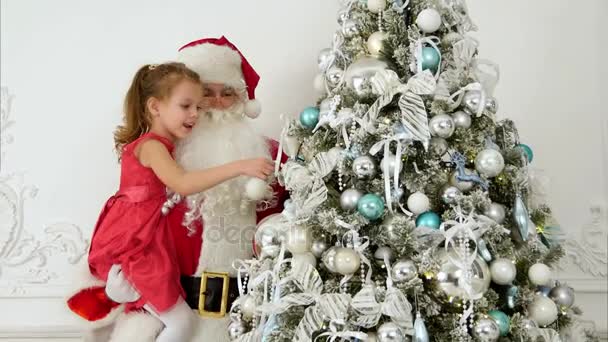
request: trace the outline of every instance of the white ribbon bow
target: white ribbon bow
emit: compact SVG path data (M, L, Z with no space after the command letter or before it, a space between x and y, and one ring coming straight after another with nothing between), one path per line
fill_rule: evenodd
M333 342L337 339L342 339L342 338L346 339L355 338L361 340L367 339L367 334L363 332L349 331L338 331L335 325L330 325L330 331L325 332L317 336L314 341L316 341L322 337L329 337L328 341ZM344 320L335 320L333 321L341 325L346 323Z

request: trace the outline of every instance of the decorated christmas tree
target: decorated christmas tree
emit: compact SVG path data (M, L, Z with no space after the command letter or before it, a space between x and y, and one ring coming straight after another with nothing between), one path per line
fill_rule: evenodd
M556 223L534 186L532 149L521 142L512 120L498 118L498 104L492 93L499 77L498 66L478 57L478 42L466 33L476 29L463 0L360 1L348 0L338 14L338 28L330 48L320 51L314 86L322 95L317 105L304 109L296 119L286 122L280 143L291 159L276 174L292 195L283 212L267 218L259 224L255 238L257 259L240 262L241 295L231 310L230 335L237 341L498 341L558 341L579 311L574 305L574 290L554 279L554 269L563 253L554 234Z

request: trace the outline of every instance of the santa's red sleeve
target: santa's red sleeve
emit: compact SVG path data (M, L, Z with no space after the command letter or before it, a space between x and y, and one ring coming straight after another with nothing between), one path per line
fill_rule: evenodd
M258 223L264 218L272 214L278 213L282 212L284 203L289 197L289 193L284 187L279 184L278 180L274 179L276 180L271 184L272 190L274 194L274 198L271 206L262 210L257 212L256 224ZM278 141L273 139L267 138L267 140L271 157L275 160L280 157L281 159L281 164L285 163L288 159L288 157L284 152L278 157L278 151L279 145Z

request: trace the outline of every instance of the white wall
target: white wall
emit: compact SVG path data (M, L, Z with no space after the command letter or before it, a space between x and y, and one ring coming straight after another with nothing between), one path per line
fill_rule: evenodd
M257 97L263 102L264 114L255 123L266 134L276 137L280 129L279 114L294 114L314 101L311 82L316 66L316 53L331 42L338 5L334 0L284 1L152 1L2 0L1 5L1 84L14 96L9 117L2 117L2 162L0 172L0 332L0 337L55 338L62 341L74 336L73 320L61 312L61 294L67 282L65 275L84 251L101 204L117 188L119 172L112 149L112 129L119 123L122 98L134 71L141 64L172 59L178 47L192 39L225 34L243 50L262 77ZM469 5L473 18L480 28L481 55L500 64L503 76L497 89L501 115L515 119L523 141L534 147L534 166L544 170L553 181L549 191L550 203L569 237L574 257L562 275L577 289L577 301L586 312L585 317L595 320L600 330L606 331L606 248L608 229L608 115L599 101L608 94L608 86L602 81L608 74L603 58L608 57L606 31L601 22L608 17L608 2L601 0L536 0L489 1L471 0ZM15 229L7 236L6 222Z

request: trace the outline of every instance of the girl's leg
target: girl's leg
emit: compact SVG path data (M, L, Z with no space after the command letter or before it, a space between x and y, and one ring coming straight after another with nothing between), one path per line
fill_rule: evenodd
M159 319L164 324L164 328L156 338L156 342L183 342L190 341L194 325L194 315L191 309L181 297L175 306L168 311L163 313L158 313L149 305L145 305L144 308Z

